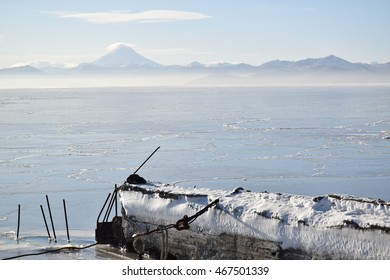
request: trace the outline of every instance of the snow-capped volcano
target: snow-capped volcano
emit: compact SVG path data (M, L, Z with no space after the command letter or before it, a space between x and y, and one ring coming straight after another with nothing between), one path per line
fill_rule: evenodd
M108 51L106 54L91 63L100 67L106 67L111 68L118 67L123 68L131 66L142 66L161 67L161 65L151 60L146 58L135 51L127 44L121 43L116 43L108 47Z

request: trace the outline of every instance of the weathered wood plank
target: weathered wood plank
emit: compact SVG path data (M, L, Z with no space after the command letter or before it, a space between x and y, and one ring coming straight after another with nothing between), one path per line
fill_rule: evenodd
M168 231L168 250L171 257L178 259L196 259L200 260L213 259L279 259L281 256L281 251L280 244L277 242L250 237L228 234L213 235L200 232L196 232L190 229L179 231L173 228ZM146 223L129 219L124 219L123 226L125 236L130 237L138 233L144 233L149 231L158 227L158 225ZM145 245L145 249L146 253L159 256L162 245L160 233L153 233L140 238Z
M390 204L379 200L363 199L350 196L341 196L331 195L319 197L311 197L267 192L255 193L238 188L232 192L217 190L183 188L172 185L151 183L140 185L124 183L119 192L123 208L122 215L122 226L125 238L131 248L134 240L133 236L138 235L136 243L145 247L145 252L151 254L153 258L159 258L161 249L166 247L161 243L162 233L144 234L156 230L159 225L169 226L167 246L170 258L185 259L390 259L390 237L389 233L390 223ZM199 212L203 213L187 230L177 231L174 225L186 215L191 218ZM204 212L201 211L210 204L214 204ZM212 201L219 201L215 205Z

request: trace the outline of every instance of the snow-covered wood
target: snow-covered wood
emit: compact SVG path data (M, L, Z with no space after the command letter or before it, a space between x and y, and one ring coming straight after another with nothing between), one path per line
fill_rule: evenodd
M139 185L124 183L119 192L123 210L123 227L126 239L133 241L136 235L155 230L157 226L174 224L185 215L190 217L205 207L215 199L219 199L219 203L201 215L190 225L190 229L179 231L173 228L168 230L168 249L171 256L182 259L297 259L305 258L354 259L390 259L390 203L385 201L339 195L329 195L316 197L264 192L251 192L240 188L230 192L226 191L192 188L184 188L177 186L151 182L147 184ZM140 237L147 252L158 252L161 247L161 234L154 233Z

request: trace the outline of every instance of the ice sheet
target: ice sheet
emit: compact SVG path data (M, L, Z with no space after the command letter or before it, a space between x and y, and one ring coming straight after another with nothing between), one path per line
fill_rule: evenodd
M0 90L0 232L16 231L17 217L17 205L22 204L21 236L39 235L45 237L46 233L39 208L40 203L45 206L45 194L50 196L55 223L58 229L65 229L61 199L66 199L71 233L75 230L87 230L92 243L97 215L107 194L137 168L156 147L161 146L160 151L138 172L147 179L189 187L205 187L217 190L230 190L238 186L255 191L264 191L316 196L331 193L339 193L390 200L388 184L390 180L390 142L388 138L390 131L390 92L388 87L282 88L125 88ZM10 242L1 235L5 243Z

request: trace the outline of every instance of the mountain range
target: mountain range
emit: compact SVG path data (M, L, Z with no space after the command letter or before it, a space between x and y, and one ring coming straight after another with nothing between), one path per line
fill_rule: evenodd
M311 58L295 61L273 60L257 66L243 63L234 64L228 63L203 64L199 62L194 62L188 65L163 65L153 61L141 55L125 44L115 44L106 54L91 62L82 63L76 66L68 67L61 65L37 61L25 64L21 66L0 69L0 76L17 75L42 75L83 74L106 75L112 74L116 75L129 74L200 74L207 75L200 78L204 81L215 83L217 80L236 79L241 79L249 77L258 79L266 77L305 76L338 76L355 75L367 77L381 77L381 81L390 82L390 62L382 64L376 63L371 64L363 63L353 63L336 56L332 55L320 58Z

